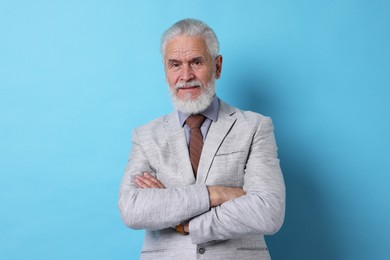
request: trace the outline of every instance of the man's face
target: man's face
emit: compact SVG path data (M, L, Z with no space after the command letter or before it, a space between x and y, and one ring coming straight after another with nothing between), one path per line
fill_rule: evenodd
M182 101L189 100L195 100L203 94L204 90L214 78L218 79L220 76L222 61L222 57L218 56L214 62L208 51L204 39L200 37L182 36L178 36L167 42L165 49L164 63L167 81L172 93L175 94L176 98ZM203 89L199 84L200 82L203 86Z

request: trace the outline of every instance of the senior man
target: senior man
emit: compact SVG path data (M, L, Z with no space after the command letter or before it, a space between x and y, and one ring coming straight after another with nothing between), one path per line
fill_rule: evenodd
M146 230L140 259L271 259L263 236L276 233L283 223L285 206L285 188L277 154L272 122L270 118L253 112L240 110L225 103L215 95L215 80L220 78L222 69L222 57L219 53L219 43L213 30L201 20L185 19L176 23L164 32L161 43L161 49L167 81L175 111L134 130L132 138L132 146L127 167L119 191L119 209L124 223L131 228Z

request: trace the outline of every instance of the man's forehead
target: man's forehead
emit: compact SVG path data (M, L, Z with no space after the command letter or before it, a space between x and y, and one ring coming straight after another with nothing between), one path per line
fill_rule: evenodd
M197 49L174 49L176 50L171 50L166 52L166 58L169 59L191 59L195 57L202 57L204 56L201 50Z
M207 52L207 48L204 39L200 37L178 36L171 40L166 44L165 54L166 58L170 59L175 58L192 58L195 56L204 56Z

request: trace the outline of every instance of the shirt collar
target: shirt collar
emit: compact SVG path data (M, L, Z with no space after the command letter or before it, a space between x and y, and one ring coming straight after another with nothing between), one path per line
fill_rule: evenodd
M218 115L219 105L219 101L215 94L213 101L203 112L199 113L203 115L212 121L217 121ZM183 126L186 120L189 116L189 114L184 113L180 111L178 111L179 121L181 126Z

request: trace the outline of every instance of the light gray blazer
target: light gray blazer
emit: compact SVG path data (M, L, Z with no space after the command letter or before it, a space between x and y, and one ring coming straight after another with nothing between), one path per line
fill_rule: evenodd
M221 101L217 120L211 124L204 144L196 180L192 171L184 129L180 126L177 111L159 118L133 131L131 154L120 188L119 197L119 207L122 219L126 225L134 229L145 229L145 239L140 259L271 259L263 236L277 232L283 223L285 206L285 187L279 163L271 119L253 112L239 110ZM210 208L207 186L218 185L234 187L243 187L247 194L217 207ZM138 189L133 181L135 176L146 171L153 174L165 185L167 189ZM179 223L190 220L190 235L184 236L177 233L173 228Z

